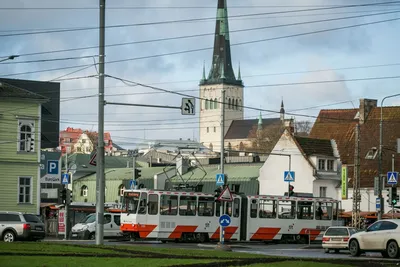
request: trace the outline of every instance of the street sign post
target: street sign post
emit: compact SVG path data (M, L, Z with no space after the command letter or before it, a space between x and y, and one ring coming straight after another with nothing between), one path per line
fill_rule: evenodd
M68 185L70 180L69 178L69 174L68 173L64 173L63 175L62 173L62 184L64 185Z
M223 186L225 183L225 174L216 174L216 185L219 186Z
M293 171L284 171L284 181L287 182L295 182L295 172Z
M225 214L221 216L220 215L219 222L220 226L220 230L222 234L221 245L225 244L224 243L224 237L225 231L225 227L229 226L231 222L231 219L229 215Z
M400 173L396 172L388 172L387 175L387 184L390 185L396 185L398 182L398 174Z
M380 198L376 198L376 210L379 211L381 210L381 207Z
M182 98L181 113L183 115L195 115L195 98Z

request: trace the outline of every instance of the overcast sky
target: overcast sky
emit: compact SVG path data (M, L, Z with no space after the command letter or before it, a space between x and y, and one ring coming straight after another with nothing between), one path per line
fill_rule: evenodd
M398 79L387 79L279 86L270 85L305 82L399 76L400 56L398 52L400 22L400 2L390 5L336 8L331 5L345 5L390 2L381 0L337 0L333 1L313 0L294 1L254 0L228 0L229 23L231 44L281 37L285 38L250 43L232 46L232 61L236 73L240 61L242 78L245 85L245 106L278 111L282 97L287 111L296 110L296 114L317 115L321 108L349 108L358 107L360 98L372 98L380 100L385 96L400 92ZM106 47L106 61L130 59L212 47L217 0L146 0L124 1L107 1L106 25L132 24L202 18L214 18L206 20L186 22L112 28L106 29L106 44L116 44L201 34L209 34L197 37ZM2 0L0 6L0 60L5 56L85 47L98 45L98 30L3 36L30 30L44 30L80 27L97 27L99 23L98 1L92 0L49 1L41 0ZM179 110L106 106L105 129L111 132L114 142L126 147L145 142L143 139L161 139L198 138L198 117L181 116ZM211 63L212 49L106 64L106 74L171 90L193 90L185 93L198 97L198 83L201 78L204 61L207 74ZM97 93L98 81L95 77L61 81L61 129L69 126L92 130L97 130L97 96L71 100L71 97L89 96ZM76 68L27 74L22 73L94 63L93 58L46 62L20 63L25 61L72 57L95 56L97 62L98 48L66 52L24 56L0 64L0 77L48 81L80 69ZM121 96L106 96L107 101L179 106L182 99L180 95L153 93L157 91L138 86L130 87L117 80L106 78L106 94L126 94ZM393 21L300 36L292 36L297 34L397 18ZM70 78L97 74L94 66L65 77ZM245 118L257 118L258 111L245 109ZM385 105L400 105L400 97L385 101ZM354 18L312 23L306 22L356 16ZM309 11L281 13L285 11L302 9ZM264 118L277 115L263 111ZM308 119L297 115L296 120ZM377 13L398 12L371 16ZM273 28L253 29L277 25ZM67 9L73 7L94 9ZM55 10L50 7L65 8ZM127 7L147 7L137 9ZM294 23L298 25L281 26Z

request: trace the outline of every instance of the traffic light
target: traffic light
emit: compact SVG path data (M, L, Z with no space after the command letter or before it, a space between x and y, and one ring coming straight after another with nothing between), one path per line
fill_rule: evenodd
M58 204L63 204L62 193L63 189L61 188L59 188L58 191Z
M289 196L293 196L294 194L294 186L290 185L289 186Z
M67 189L66 196L66 203L69 204L73 202L72 199L73 199L72 190Z
M390 187L386 190L388 190L387 199L388 204L391 205L392 199L392 192L391 194L392 190L392 187Z
M140 169L136 169L135 167L135 179L137 179L141 177L141 170Z
M390 191L391 195L391 205L396 205L397 203L398 198L397 193L397 187L391 187L391 193Z
M66 203L67 197L67 189L63 188L61 194L62 203Z

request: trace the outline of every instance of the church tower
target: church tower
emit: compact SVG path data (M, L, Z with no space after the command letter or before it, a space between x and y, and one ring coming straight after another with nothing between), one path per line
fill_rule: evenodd
M243 108L240 107L243 105L243 84L241 80L240 64L238 68L238 78L236 78L233 70L231 57L229 31L228 23L227 0L218 0L214 45L212 63L208 78L205 74L205 66L203 66L203 76L200 82L200 98L202 98L200 108L200 142L207 147L214 151L220 151L221 121L221 107L220 102L225 102L225 124L224 135L227 132L233 120L243 120ZM221 99L222 89L225 89L225 100Z

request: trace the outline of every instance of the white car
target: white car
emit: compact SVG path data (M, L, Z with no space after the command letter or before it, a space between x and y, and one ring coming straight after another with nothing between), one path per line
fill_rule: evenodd
M350 252L352 256L358 256L364 252L381 252L383 257L396 258L400 257L400 251L399 247L400 241L400 219L392 219L390 220L380 220L374 223L368 227L365 231L359 232L351 236L348 243L348 247Z
M330 250L334 250L337 254L340 250L347 250L348 246L348 241L352 235L356 233L357 231L356 229L352 227L336 226L334 226L330 227L326 230L322 239L322 246L326 254L330 252Z

